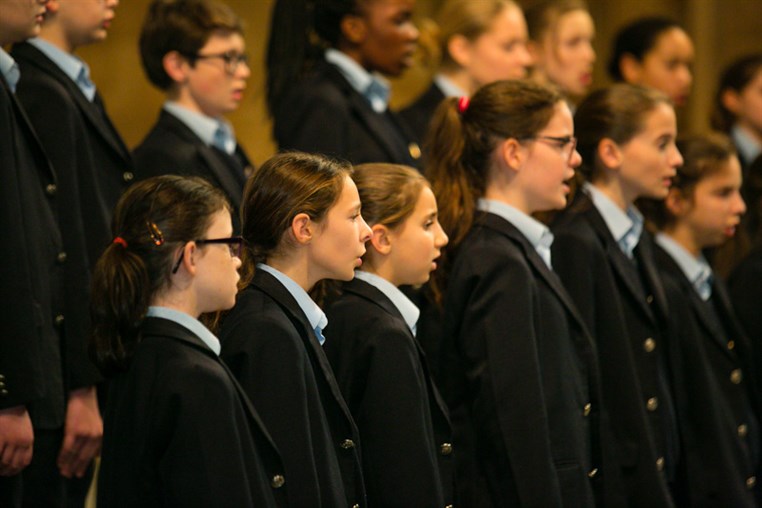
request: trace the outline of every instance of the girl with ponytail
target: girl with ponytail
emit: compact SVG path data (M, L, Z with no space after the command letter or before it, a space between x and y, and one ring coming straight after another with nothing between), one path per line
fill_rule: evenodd
M229 203L221 192L202 179L191 177L163 176L145 180L131 187L120 199L113 218L114 240L97 262L93 277L92 307L93 327L91 350L98 366L110 380L104 423L105 428L98 491L98 506L168 505L173 506L207 506L219 504L221 499L233 506L279 506L285 495L274 488L284 483L279 455L250 403L219 358L220 342L198 319L201 314L231 308L236 299L241 238L233 237Z
M447 254L440 367L443 392L453 415L456 474L460 503L465 506L593 506L595 489L602 486L597 472L603 467L599 437L601 411L594 346L578 312L553 271L550 248L553 238L548 228L531 217L533 213L564 208L574 167L580 165L571 113L561 95L544 86L525 81L501 81L480 88L470 100L446 99L435 114L429 139L430 157L427 171L440 207L440 219L453 247Z
M380 162L415 164L420 156L420 150L405 126L388 108L389 83L379 75L398 76L411 64L419 34L411 19L415 0L277 0L274 7L267 53L267 104L274 123L274 136L280 148L319 153L348 160L353 163Z

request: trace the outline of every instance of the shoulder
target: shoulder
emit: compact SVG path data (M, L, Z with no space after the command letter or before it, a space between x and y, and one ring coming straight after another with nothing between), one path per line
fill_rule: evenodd
M294 344L301 343L301 334L286 310L269 295L258 288L251 286L240 293L237 303L223 321L221 336L224 348L239 347L245 344L251 347L273 343L285 343Z

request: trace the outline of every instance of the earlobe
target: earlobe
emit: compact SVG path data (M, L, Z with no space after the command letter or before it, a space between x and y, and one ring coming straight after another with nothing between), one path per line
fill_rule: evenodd
M392 240L389 229L383 225L377 224L371 227L371 234L370 241L373 248L381 254L385 255L392 251Z
M187 61L178 51L169 51L162 59L162 64L165 72L174 82L181 83L185 81L187 74Z
M724 107L730 111L735 115L738 115L739 104L739 100L738 93L731 89L727 89L722 91L720 98L721 102Z
M307 244L312 240L314 224L310 217L305 213L299 213L293 218L291 225L291 233L297 243L302 245Z
M342 34L346 41L353 45L358 45L365 41L367 33L367 28L364 19L357 15L350 14L343 17L340 24Z
M447 50L453 61L461 67L468 67L470 60L470 42L463 35L455 34L447 41Z
M622 153L618 144L609 138L604 138L598 143L597 155L603 165L608 169L616 170L622 165Z
M502 142L500 149L500 153L502 165L503 165L513 172L518 172L523 165L526 159L526 151L524 146L517 140L513 138L510 138Z
M196 250L196 246L195 242L188 242L183 249L183 264L187 272L191 275L195 275L197 271L197 265L194 256Z
M672 216L678 217L682 216L685 210L685 201L683 198L681 191L675 188L670 188L669 192L665 200L665 206Z
M640 83L641 73L641 66L639 61L631 54L627 53L620 58L619 65L620 72L625 82L629 83L638 84Z

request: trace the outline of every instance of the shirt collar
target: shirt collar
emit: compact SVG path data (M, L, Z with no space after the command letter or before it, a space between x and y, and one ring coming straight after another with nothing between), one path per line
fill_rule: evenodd
M271 274L285 287L295 300L307 318L310 325L313 329L318 328L322 331L327 326L328 320L325 314L322 310L310 297L307 292L287 275L272 267L263 263L257 263L256 268Z
M551 267L551 258L550 249L554 239L553 235L546 226L532 217L509 205L500 201L485 199L478 199L477 208L482 211L492 213L501 217L515 226L530 243L542 258L548 267Z
M78 87L89 101L93 101L95 96L96 88L90 77L90 70L86 63L74 55L66 52L56 46L45 40L38 37L29 40L28 42L44 54L64 72Z
M217 119L189 109L179 103L172 101L168 101L163 104L163 109L177 118L199 137L203 142L209 146L214 146L231 155L235 150L236 144L234 132L232 126L227 122L222 119Z
M633 252L639 241L643 228L644 220L642 214L633 206L628 207L627 211L623 211L606 195L588 182L583 185L585 190L590 197L594 205L603 218L609 230L623 252L629 257L633 258Z
M18 64L15 61L1 46L0 49L0 72L8 85L12 92L15 92L18 81L20 77L20 72Z
M382 113L387 110L390 93L390 86L388 81L376 73L370 73L350 57L341 51L329 47L325 52L325 60L336 66L344 77L356 91L362 95L368 101L375 112Z
M221 347L219 339L199 321L186 313L165 307L157 306L149 306L146 317L156 317L166 319L174 322L182 326L190 331L195 335L217 355L219 356Z
M672 238L662 232L655 235L655 242L662 247L670 256L680 268L686 277L692 284L694 288L703 300L708 300L711 295L711 280L713 276L712 270L709 264L703 256L695 257L682 246Z
M762 152L762 145L761 145L739 125L734 125L731 131L731 136L742 158L749 163L755 160L758 155Z
M458 97L467 96L468 94L451 80L445 76L441 74L437 74L434 78L435 84L446 97Z
M394 305L400 313L413 334L415 336L417 323L420 315L420 311L416 305L401 291L393 284L385 279L375 274L357 269L354 274L356 278L364 281L373 286L384 294Z

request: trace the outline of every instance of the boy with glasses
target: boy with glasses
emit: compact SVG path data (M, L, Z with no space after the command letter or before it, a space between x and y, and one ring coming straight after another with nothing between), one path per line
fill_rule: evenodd
M167 99L156 124L133 153L136 165L136 175L141 178L171 173L203 177L224 191L234 207L234 230L239 231L238 215L245 179L251 171L251 163L236 139L231 125L223 117L239 108L249 75L241 20L229 7L213 0L180 0L173 2L156 0L150 4L140 37L140 49L143 66L150 81L165 93Z

